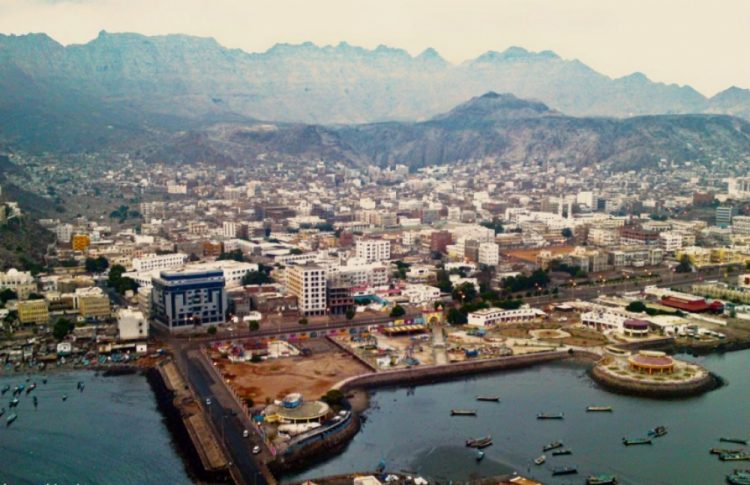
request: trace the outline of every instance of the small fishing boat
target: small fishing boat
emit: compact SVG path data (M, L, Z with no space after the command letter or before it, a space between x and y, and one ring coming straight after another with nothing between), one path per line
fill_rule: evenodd
M66 401L67 399L67 395L63 395L62 397L62 401Z
M727 482L733 485L750 485L750 470L735 469L732 473L726 476Z
M535 465L541 465L545 463L546 459L546 455L542 454L544 455L541 455L535 459L534 460Z
M77 389L82 392L84 389L84 385L83 381L79 381L77 384Z
M501 401L499 396L491 396L479 395L475 397L477 401L497 402Z
M475 438L477 439L471 438L466 441L466 446L468 447L481 449L492 445L493 443L491 436L487 436L482 438Z
M563 443L560 441L555 441L548 444L543 447L543 451L548 451L563 447Z
M633 439L623 438L622 440L623 444L627 446L652 444L652 438L648 437L650 438L637 438Z
M647 435L650 437L661 437L667 434L667 428L664 426L658 426L648 431Z
M477 450L476 459L476 461L480 461L485 458L485 453L482 451L481 450Z
M42 382L43 384L47 384L47 377L45 377L47 376L43 377Z
M552 475L555 476L562 475L577 474L578 471L576 466L564 466L562 467L558 467L553 469L552 471Z
M36 409L38 406L38 401L37 396L33 396L33 404Z
M33 391L36 387L36 383L32 383L26 390L26 393L27 395Z
M554 456L572 455L572 450L566 448L563 448L555 450L550 453Z
M10 426L17 418L17 414L13 413L12 413L7 417L6 422L6 426Z
M4 408L0 408L0 417L4 415L6 411L7 410L3 407Z
M564 414L562 413L554 414L540 413L538 414L537 415L537 419L540 420L560 420L564 419Z
M612 412L613 408L610 406L587 406L586 411L587 412Z
M586 485L615 485L617 482L617 477L613 475L603 474L598 475L590 475L586 481Z
M745 450L739 449L733 449L717 448L713 448L710 450L710 454L716 455L729 454L734 454L743 452Z
M474 416L478 415L476 410L468 409L452 409L451 412L451 416Z
M750 453L742 451L744 452L724 454L719 455L719 459L722 461L750 461Z
M724 442L739 444L746 445L748 444L748 439L734 438L721 437L719 441Z
M17 406L18 406L19 402L20 402L18 398L13 398L9 403L9 408L13 408Z
M4 385L0 391L1 395L5 395L10 389L10 385L6 385L8 384Z

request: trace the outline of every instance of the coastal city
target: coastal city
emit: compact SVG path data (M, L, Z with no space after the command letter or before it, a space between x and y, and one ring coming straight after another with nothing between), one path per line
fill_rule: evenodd
M140 160L121 160L119 169L74 168L44 158L11 156L10 164L37 167L35 180L7 179L40 198L59 193L97 194L101 202L72 217L41 218L37 222L53 235L40 268L7 268L0 276L5 334L0 354L10 375L42 375L64 367L100 369L107 373L147 371L193 460L189 468L201 479L272 483L344 448L365 422L369 390L404 383L431 382L560 360L576 360L591 368L591 378L607 390L664 398L700 394L722 386L722 379L700 365L660 351L678 348L704 354L742 348L750 344L750 214L750 178L741 175L745 163L717 160L708 167L659 161L657 170L614 173L543 163L525 168L489 158L446 167L357 169L319 159L293 172L287 163L259 160L256 170L226 168L219 175L209 163L194 166L147 165ZM529 474L520 470L506 483L540 483L536 479L579 472L569 459L551 458L568 450L559 442L546 443ZM370 474L353 479L355 483L426 480L390 468L374 455ZM4 194L2 225L11 229L28 215ZM623 438L624 445L645 444L667 432L665 427ZM488 437L465 437L479 463L493 440ZM750 460L744 449L718 447L719 460ZM615 476L583 469L590 483L614 483ZM478 406L446 409L446 416L477 416ZM19 426L27 417L9 408L6 425ZM542 411L530 419L563 420L565 414ZM504 395L475 396L477 401L502 402ZM587 412L611 412L613 408L592 403ZM745 437L716 436L722 440L745 444ZM341 483L344 477L330 477L322 483Z

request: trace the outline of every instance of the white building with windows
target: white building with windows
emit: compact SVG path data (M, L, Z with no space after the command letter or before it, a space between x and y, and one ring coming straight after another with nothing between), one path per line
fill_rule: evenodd
M417 305L430 304L440 298L441 293L439 289L433 286L421 284L407 284L405 288L401 292L401 294L409 299L409 303L413 305Z
M478 257L478 262L483 265L492 266L499 264L499 244L492 242L484 242L479 244Z
M326 271L323 267L312 264L304 264L306 265L292 266L286 269L286 287L289 292L297 297L297 301L300 314L305 316L322 315L326 313L327 306L326 279Z
M133 258L132 263L133 270L137 272L142 272L156 270L162 270L180 268L186 263L188 256L183 253L172 253L160 255L154 254L144 256L140 258Z
M29 294L36 291L37 288L35 280L29 271L19 271L15 268L11 268L6 272L0 272L0 290L5 289L9 289L15 292L21 300L28 298Z
M670 232L663 232L659 233L660 247L666 252L674 252L681 249L683 244L683 236L677 233L669 231Z
M732 233L742 235L750 235L750 216L734 216L732 219Z
M390 260L391 252L391 244L389 240L373 239L358 239L356 242L356 257L364 260L367 262L386 261Z
M510 309L492 308L482 309L468 314L468 325L483 327L492 326L507 323L517 323L533 321L537 319L545 317L546 313L539 309L533 308L528 305L524 305L517 309Z
M120 340L127 340L144 339L148 338L149 330L148 324L142 312L140 311L128 308L121 308L117 315L118 319L118 331Z

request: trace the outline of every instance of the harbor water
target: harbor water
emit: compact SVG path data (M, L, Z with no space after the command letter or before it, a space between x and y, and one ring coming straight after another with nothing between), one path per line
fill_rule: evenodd
M5 407L5 414L0 420L0 479L3 483L24 484L57 483L178 484L191 482L157 406L153 393L145 377L140 375L104 377L89 371L50 372L47 384L42 384L42 374L32 374L28 383L25 374L17 373L0 375L0 387L8 385L12 388L0 398L0 406ZM38 385L28 396L25 391L20 394L18 407L9 408L13 388L21 383L28 387L33 381ZM12 412L19 416L10 426L6 426L6 419ZM83 382L83 391L77 390L78 382ZM37 396L38 406L34 407L33 396Z
M615 474L621 484L724 484L725 476L735 468L750 468L749 462L722 462L708 452L712 447L739 448L743 446L719 442L720 437L750 438L750 380L746 377L750 362L750 350L692 359L725 379L728 385L698 397L675 400L658 400L613 394L602 389L589 378L583 366L568 361L514 371L483 375L472 378L410 388L390 388L373 391L363 428L343 452L332 458L296 475L285 477L287 481L374 469L382 459L388 470L413 472L444 482L516 471L549 484L583 483L587 475L597 473ZM626 447L621 439L644 437L648 431L659 425L667 426L668 434L649 445ZM557 439L574 452L568 456L552 456L548 451L546 464L535 466L532 460L542 454L542 447ZM465 447L465 439L492 435L494 445L483 450L487 456L480 462L475 461L476 451ZM553 477L551 471L555 466L577 465L578 475ZM477 409L477 417L450 417L451 408ZM564 413L564 420L536 420L537 413ZM613 412L586 413L588 405L613 406ZM476 395L500 395L502 402L477 402Z

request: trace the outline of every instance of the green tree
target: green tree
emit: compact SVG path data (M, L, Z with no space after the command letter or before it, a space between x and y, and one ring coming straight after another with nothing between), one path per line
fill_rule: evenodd
M236 249L229 252L222 252L217 258L217 260L232 260L240 262L244 262L244 255L240 249Z
M85 268L87 272L92 273L100 273L106 270L109 266L109 262L104 256L100 256L97 258L86 258L85 263Z
M53 327L53 336L59 341L63 340L64 338L72 332L75 327L74 322L65 318L58 318Z
M679 263L675 269L676 273L687 273L692 272L692 266L689 259L688 255L682 255L680 259Z
M351 320L355 317L356 313L355 309L353 308L348 308L346 311L346 318L347 320Z
M401 306L399 305L395 305L392 309L390 313L390 317L393 318L397 318L405 315L406 313L405 309Z
M308 319L304 317L303 317L299 319L298 322L301 325L307 325L308 323Z
M446 318L448 322L453 325L459 325L466 324L468 320L467 321L467 316L462 313L456 308L450 308L447 314Z
M640 313L647 312L647 306L641 301L633 301L627 305L626 310L630 312L636 313Z
M259 330L260 326L259 322L256 320L251 320L250 322L249 320L248 326L250 331L255 331Z
M267 284L273 282L272 278L266 273L262 271L248 271L243 277L241 281L242 285L256 285Z
M436 286L444 293L450 293L453 288L452 282L451 284L449 273L443 269L437 271L436 276Z
M342 404L345 396L344 396L343 392L337 389L330 389L326 394L322 396L320 400L332 407L334 406L338 406Z
M3 304L10 300L14 300L18 298L18 296L15 291L14 291L9 288L6 288L1 291L0 292L0 301Z
M217 332L218 331L216 326L212 325L208 327L207 332L210 335L215 335Z
M573 237L573 231L569 228L565 227L567 228L563 228L561 232L561 235L566 238L569 239Z
M477 298L477 290L474 284L469 282L466 282L453 289L452 293L452 297L454 301L466 302L470 302Z

